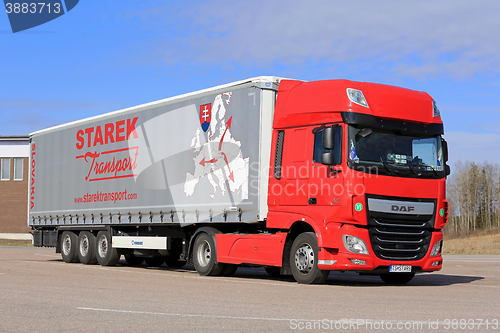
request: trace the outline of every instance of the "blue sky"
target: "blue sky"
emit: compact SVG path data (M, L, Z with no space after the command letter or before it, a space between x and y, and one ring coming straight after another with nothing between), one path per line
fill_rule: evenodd
M0 135L25 135L40 129L200 89L260 75L270 75L307 80L332 79L341 78L390 84L427 92L438 102L445 125L445 136L449 143L451 164L459 160L500 163L500 36L500 1L467 0L379 1L158 1L114 0L88 1L82 0L72 11L55 20L29 30L13 34L6 14L0 14L0 116Z

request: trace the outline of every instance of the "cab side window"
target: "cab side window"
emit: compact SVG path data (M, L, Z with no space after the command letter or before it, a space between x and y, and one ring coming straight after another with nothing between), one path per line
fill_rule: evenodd
M326 152L331 151L323 148L323 131L314 135L314 142L313 163L321 163L321 155ZM335 159L335 164L341 164L342 157L341 153L342 153L342 126L334 126L335 136L335 149L333 150Z
M321 132L314 135L314 145L313 162L316 163L321 163L321 155L326 152L328 152L328 150L323 148L322 142L323 138L323 132Z

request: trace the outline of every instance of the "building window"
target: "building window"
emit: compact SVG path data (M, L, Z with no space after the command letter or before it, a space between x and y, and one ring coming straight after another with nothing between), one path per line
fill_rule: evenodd
M18 181L22 181L23 179L23 163L24 159L22 158L14 158L14 180Z
M10 180L10 158L1 158L1 180Z

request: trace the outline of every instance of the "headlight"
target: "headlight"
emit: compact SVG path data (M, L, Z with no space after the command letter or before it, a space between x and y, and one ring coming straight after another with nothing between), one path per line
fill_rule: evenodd
M442 246L442 240L438 240L440 241L436 242L432 249L430 256L437 256L441 254Z
M368 249L364 241L361 239L357 237L348 235L343 235L343 239L344 247L345 247L347 251L358 254L363 254L368 255L369 253Z

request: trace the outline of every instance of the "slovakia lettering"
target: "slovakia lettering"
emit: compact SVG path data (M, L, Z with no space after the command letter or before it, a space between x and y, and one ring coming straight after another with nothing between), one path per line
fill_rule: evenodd
M35 164L36 166L35 159L35 151L36 147L34 143L31 146L32 150L31 155L31 175L30 194L30 206L32 210L34 208L35 190Z

